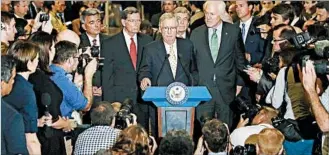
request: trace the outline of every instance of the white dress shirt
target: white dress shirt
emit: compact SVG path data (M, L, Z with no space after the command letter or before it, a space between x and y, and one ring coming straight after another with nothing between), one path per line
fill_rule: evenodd
M223 22L221 22L220 25L219 25L214 29L217 29L216 33L218 38L218 43L220 49L221 37L223 25ZM215 28L208 28L208 33L209 47L211 47L211 38L214 30L213 29Z
M96 39L96 46L100 47L99 48L99 51L101 51L101 46L99 33L96 37L96 38L91 37L87 32L86 34L89 40L91 47L93 46L93 40Z
M249 30L253 17L250 18L246 21L244 22L240 21L240 25L239 26L242 31L242 24L245 24L245 31L243 35L242 33L243 37L243 42L245 43Z
M269 92L266 97L266 103L271 104L272 104L273 107L277 109L282 105L284 94L285 96L285 100L287 103L286 112L284 116L285 119L289 119L288 118L295 120L295 118L292 107L291 101L288 95L286 88L285 74L287 67L282 67L284 68L281 68L277 76L275 85L273 86Z
M125 31L127 30L123 30L123 34L125 39L126 45L128 49L128 50L130 54L130 48L131 40L131 36ZM137 35L136 33L133 37L133 39L135 43L136 47L136 51L138 52L137 48L138 50L137 39Z

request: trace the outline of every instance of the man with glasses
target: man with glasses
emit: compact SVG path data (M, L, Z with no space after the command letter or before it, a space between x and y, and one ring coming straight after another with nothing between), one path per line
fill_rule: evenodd
M56 53L54 58L53 63L50 67L51 71L54 73L51 77L55 84L60 88L63 93L63 100L60 107L61 112L63 117L71 117L71 115L74 110L78 110L89 111L93 102L92 87L92 78L96 70L97 62L95 58L91 58L93 59L86 65L84 72L83 91L80 91L76 86L66 75L74 72L77 68L79 62L78 60L81 53L80 51L78 52L76 44L68 41L59 41L55 46Z
M144 47L143 52L143 56L141 64L139 69L138 76L139 81L141 81L141 89L144 90L151 86L167 86L174 82L179 82L183 83L188 86L196 84L195 76L197 76L197 72L194 61L193 46L192 42L188 40L184 39L176 38L177 35L178 21L177 17L171 13L164 13L160 18L160 31L162 35L162 40L155 41L151 43ZM152 119L152 127L154 130L155 127L156 109L150 106L150 114Z
M140 13L135 7L127 7L122 13L121 22L123 26L123 30L119 33L110 38L103 41L101 47L101 52L105 58L104 63L102 75L102 80L103 100L111 103L116 102L123 102L127 98L132 99L134 104L133 108L133 112L137 115L141 124L146 123L143 118L140 114L139 106L142 106L139 101L140 97L138 92L139 88L137 82L137 72L141 62L142 56L142 50L144 46L152 41L152 37L140 33L141 18Z

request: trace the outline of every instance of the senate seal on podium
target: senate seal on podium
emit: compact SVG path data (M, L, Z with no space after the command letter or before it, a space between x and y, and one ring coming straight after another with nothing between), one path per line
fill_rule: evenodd
M174 82L167 87L166 92L166 98L169 103L173 105L179 105L185 103L187 101L189 92L188 87L184 84L180 82Z

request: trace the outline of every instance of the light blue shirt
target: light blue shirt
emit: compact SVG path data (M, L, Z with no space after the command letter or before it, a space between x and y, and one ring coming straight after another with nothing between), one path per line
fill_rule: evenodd
M83 110L86 106L88 102L88 101L84 95L67 76L68 73L62 68L55 65L51 65L50 68L53 73L54 73L50 78L61 90L63 93L63 99L60 108L62 115L66 117L71 117L72 111L75 110Z

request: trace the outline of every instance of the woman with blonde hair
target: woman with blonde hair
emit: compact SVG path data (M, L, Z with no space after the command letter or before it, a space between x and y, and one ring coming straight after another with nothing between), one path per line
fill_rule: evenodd
M112 155L153 155L157 147L156 141L153 137L149 137L146 131L142 126L138 125L132 125L122 131L116 143L112 148ZM153 145L149 146L151 140L153 144Z

